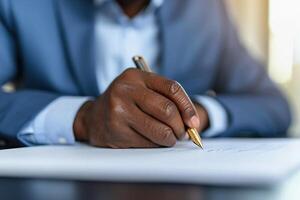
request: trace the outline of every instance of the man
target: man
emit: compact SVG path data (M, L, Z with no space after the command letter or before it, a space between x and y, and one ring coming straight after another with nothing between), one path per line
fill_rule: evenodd
M1 137L10 140L17 140L26 145L53 144L72 144L76 141L84 141L96 146L118 148L173 146L178 139L185 137L185 127L196 127L203 137L261 136L268 137L284 136L290 123L290 113L286 100L267 75L263 67L251 57L241 44L233 26L230 21L223 2L219 0L46 0L29 0L25 1L11 0L0 0L0 85L18 79L18 86L15 92L11 93L0 91L0 129ZM137 54L144 55L156 74L143 72L127 67L134 66L130 58Z

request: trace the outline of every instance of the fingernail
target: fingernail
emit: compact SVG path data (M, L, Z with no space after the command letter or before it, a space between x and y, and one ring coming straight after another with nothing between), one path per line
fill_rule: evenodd
M198 117L194 115L191 119L191 128L199 128L200 126L200 121Z

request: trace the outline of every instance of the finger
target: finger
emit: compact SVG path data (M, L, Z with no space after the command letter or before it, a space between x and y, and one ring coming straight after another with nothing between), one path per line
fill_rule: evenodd
M137 132L137 131L130 127L129 126L130 130L131 128L130 141L128 141L130 149L131 148L157 148L161 146L157 144L156 144L143 136Z
M128 119L129 126L132 128L141 135L145 137L156 144L167 147L175 145L176 141L176 137L172 129L149 115L144 113L144 112L137 107L132 107L132 112L134 116Z
M160 93L174 102L180 112L184 122L187 126L195 128L199 128L200 126L200 121L195 107L183 88L182 87L178 82L171 80L169 80L155 74L148 74L147 78L146 79L146 86L151 89L159 93Z
M159 147L159 146L148 139L141 135L133 129L131 127L127 126L128 127L121 129L123 130L118 133L114 134L113 133L114 137L108 138L110 139L106 142L106 146L112 148L119 149L119 148L123 149L128 148L154 148Z
M134 99L136 103L141 110L162 122L168 126L172 128L173 131L178 139L182 139L184 137L185 133L185 127L183 122L179 111L178 110L176 105L170 100L160 94L155 92L152 90L143 88L142 90L136 93L140 95L134 95Z

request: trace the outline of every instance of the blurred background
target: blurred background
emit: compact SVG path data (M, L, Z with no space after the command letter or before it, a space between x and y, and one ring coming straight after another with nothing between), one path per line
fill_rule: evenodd
M281 87L283 92L286 94L291 105L294 118L293 124L289 132L290 136L295 136L300 137L300 0L225 0L232 15L233 20L236 24L242 39L246 46L255 57L264 63L272 79ZM12 90L10 85L3 87L8 91Z
M300 0L226 0L233 17L243 41L254 56L264 62L272 79L281 87L283 92L287 95L292 107L292 111L294 115L294 121L289 133L292 136L296 136L300 137Z

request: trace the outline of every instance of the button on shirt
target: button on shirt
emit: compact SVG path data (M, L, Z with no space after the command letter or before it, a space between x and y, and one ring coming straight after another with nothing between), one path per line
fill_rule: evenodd
M96 42L97 46L96 53L96 65L95 70L98 87L101 93L104 92L111 82L126 69L133 66L131 59L133 55L143 55L149 63L153 71L159 68L159 58L160 52L159 31L160 31L155 12L162 4L164 0L152 0L148 6L136 16L131 19L126 16L115 0L94 0L98 10L95 22ZM74 144L75 142L73 127L74 120L79 109L90 97L77 97L65 96L57 99L51 103L45 108L30 122L19 132L18 137L24 144L29 145L54 144ZM193 96L193 99L199 102L208 112L210 123L210 128L202 135L206 137L212 137L217 135L225 130L227 126L227 114L223 107L214 99L206 96Z

